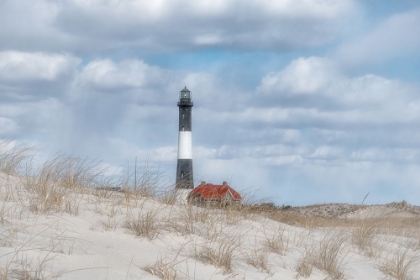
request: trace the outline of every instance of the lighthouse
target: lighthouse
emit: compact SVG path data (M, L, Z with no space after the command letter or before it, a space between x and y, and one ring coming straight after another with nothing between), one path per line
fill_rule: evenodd
M192 109L193 105L191 93L186 87L180 91L180 95L178 103L179 111L179 126L178 149L177 165L176 182L176 189L188 191L194 188L193 177L192 143Z

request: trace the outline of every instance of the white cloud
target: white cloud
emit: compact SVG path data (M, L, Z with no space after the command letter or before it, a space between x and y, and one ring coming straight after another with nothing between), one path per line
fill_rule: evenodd
M39 153L54 153L64 150L69 141L69 127L73 120L68 107L56 98L49 97L38 100L22 100L2 101L0 108L0 137L12 137L20 141L43 151ZM75 154L72 150L69 154Z
M177 154L177 147L173 146L167 146L152 148L149 149L140 147L135 143L131 143L123 139L117 138L113 138L108 140L112 148L117 150L117 154L123 158L134 160L136 156L138 159L142 161L147 158L150 162L167 164L169 162L176 162Z
M402 148L392 148L394 149L386 148L367 148L369 149L364 149L353 151L350 156L350 160L361 161L381 161L396 162L413 163L420 164L420 152L418 149Z
M237 190L249 192L250 191L257 191L260 193L256 196L259 198L265 196L261 194L261 190L267 190L271 185L270 180L268 175L269 171L265 166L261 166L258 161L251 159L232 159L228 160L224 159L211 159L206 161L194 162L194 179L198 182L204 180L215 184L219 184L226 181Z
M197 45L204 45L202 46L209 45L215 45L223 43L223 39L220 36L212 34L205 34L203 35L199 35L193 39L193 43Z
M0 117L0 136L4 137L5 136L13 136L17 134L20 128L16 122L8 118Z
M379 24L372 32L360 36L349 42L344 43L336 52L335 56L340 62L352 67L361 65L382 63L394 58L419 54L420 46L420 29L417 27L420 26L420 9L416 9L404 13L392 15L387 19Z
M47 50L84 51L109 50L123 47L150 52L185 49L199 49L205 46L220 46L231 49L259 49L282 50L322 45L331 41L337 36L340 23L347 21L358 8L353 0L332 1L328 0L312 1L303 0L295 1L277 1L271 0L251 1L236 0L214 1L171 0L146 1L138 0L122 1L100 0L84 1L80 0L62 1L35 0L29 2L17 0L1 4L0 25L8 27L0 30L0 49L16 48L22 50Z
M123 174L123 168L120 166L113 165L108 163L103 163L99 164L99 169L103 171L103 175L106 176L122 176Z
M92 97L97 98L107 93L112 93L119 96L119 102L123 103L122 99L133 101L140 105L167 106L176 104L180 90L186 85L192 92L192 96L193 100L197 97L201 104L206 104L210 107L221 109L240 103L236 101L245 99L234 86L226 84L213 74L206 72L196 72L180 70L171 70L147 64L143 61L135 59L127 59L120 61L114 61L110 59L100 59L90 62L82 68L74 82L74 87L71 93L74 100ZM142 112L146 112L148 108L142 108ZM219 102L224 99L228 102ZM140 108L133 108L134 111ZM227 99L227 91L229 95Z
M31 53L11 51L7 51L5 52L0 52L0 80L7 81L23 82L32 81L37 81L37 80L50 82L59 79L60 77L74 73L78 64L80 63L80 59L70 55L38 53Z
M36 51L57 51L68 50L68 46L73 46L73 44L65 34L54 28L53 24L61 5L59 1L37 0L26 1L24 0L15 0L11 1L0 1L0 26L3 26L0 30L0 50Z
M259 88L259 90L265 93L270 94L278 92L283 92L288 95L298 94L312 94L319 93L332 83L336 82L342 78L338 74L333 63L327 59L316 57L312 57L308 58L300 58L293 61L283 70L276 73L271 73L264 77Z
M103 59L101 60L96 60L87 64L83 69L78 77L76 83L79 86L87 86L94 89L101 90L120 90L134 88L143 88L163 84L167 80L165 76L166 71L157 67L150 66L139 60L124 60L117 63L109 59Z
M298 197L294 202L305 204L311 201L318 203L344 201L352 203L360 203L366 194L370 193L367 203L386 203L406 199L410 203L419 204L420 186L420 182L417 175L420 166L413 164L400 165L389 162L346 162L344 161L334 166L330 165L308 164L298 170L299 178L308 180L305 186L305 181L299 180L290 188L286 197ZM302 197L302 193L307 194Z
M305 156L306 158L311 159L326 159L328 160L344 158L346 156L346 152L344 148L342 147L322 146L315 148L315 151Z
M275 73L270 73L262 79L258 92L271 100L286 101L285 106L289 105L291 99L298 98L300 106L310 107L313 109L305 109L308 113L319 116L331 113L322 112L323 110L332 111L336 110L348 112L341 112L351 120L360 121L362 117L365 121L374 120L380 122L382 117L385 122L392 118L396 121L410 121L418 120L418 99L415 93L418 89L411 85L395 80L391 80L370 74L358 77L346 77L332 61L326 58L312 57L308 58L299 58L291 62L285 69ZM309 102L305 102L305 98L309 98ZM279 117L278 113L274 114ZM398 114L394 114L399 110Z

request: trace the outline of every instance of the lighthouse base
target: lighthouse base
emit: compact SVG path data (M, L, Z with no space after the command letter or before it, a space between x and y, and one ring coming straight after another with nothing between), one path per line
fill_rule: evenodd
M176 189L175 192L175 199L177 204L187 204L188 202L188 197L189 193L193 190L189 189Z
M194 189L193 172L193 160L191 159L179 159L178 158L177 163L176 185L175 188L178 189L190 189L190 190Z

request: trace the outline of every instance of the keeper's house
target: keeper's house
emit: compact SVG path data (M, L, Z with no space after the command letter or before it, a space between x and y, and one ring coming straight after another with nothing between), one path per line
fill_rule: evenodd
M230 206L240 206L242 198L241 195L232 188L225 182L221 185L215 185L202 181L201 184L191 191L188 196L188 201L193 204L197 206L219 206L223 207Z

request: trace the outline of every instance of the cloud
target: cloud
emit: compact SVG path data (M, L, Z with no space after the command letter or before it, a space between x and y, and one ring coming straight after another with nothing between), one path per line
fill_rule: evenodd
M10 112L14 112L13 120L21 127L20 135L25 138L40 137L40 139L45 137L54 141L49 142L49 144L55 143L59 138L58 136L64 133L68 127L68 124L72 122L69 107L57 98L48 97L43 99L27 101L17 103L13 102L5 104L10 108Z
M299 107L300 112L302 107L310 107L310 109L305 109L305 113L320 116L327 114L331 111L338 110L349 120L360 121L363 117L366 121L370 120L380 122L381 118L387 122L392 115L393 120L406 121L413 121L418 119L417 105L419 100L416 96L417 87L397 80L391 80L371 74L352 78L345 76L334 62L327 58L310 57L308 58L299 58L293 61L283 70L271 73L263 78L257 90L260 95L265 97L267 101L276 102L286 107ZM394 114L397 110L401 110L398 114Z
M380 149L375 147L376 148L363 149L351 152L350 159L356 161L366 161L364 162L373 161L384 161L398 163L411 163L420 164L420 153L418 149L402 148L394 148L392 149L388 148L384 148Z
M140 48L144 52L158 52L184 49L223 48L236 50L265 49L278 51L324 45L334 40L342 22L346 22L359 9L354 0L332 1L327 0L315 1L296 0L278 1L270 0L254 1L246 0L207 1L175 0L143 1L139 0L125 1L102 0L86 1L75 0L69 1L58 1L36 0L26 3L26 1L17 0L1 3L0 25L8 27L0 30L0 49L39 50L77 52L81 53L112 50L123 47L136 50Z
M34 81L41 81L52 82L64 76L74 74L76 67L80 62L80 60L70 55L36 53L29 53L10 51L5 52L0 52L0 81L7 82L18 82L18 83Z
M69 87L77 73L77 67L82 60L68 54L44 53L34 53L10 51L0 52L0 88L2 91L2 95L1 99L6 100L12 99L29 100L40 99L53 96L59 96L64 94L68 91Z
M271 172L264 166L260 166L258 161L251 159L232 159L228 160L224 159L211 159L204 161L194 162L194 172L195 179L198 182L202 180L216 184L220 184L224 181L226 181L237 190L241 190L244 195L245 192L254 194L255 191L259 193L255 196L258 198L262 198L271 185L269 173Z
M140 147L135 143L130 143L129 141L119 138L113 138L109 139L109 143L113 148L118 150L118 154L123 155L123 158L133 159L137 156L141 162L146 158L152 162L157 163L161 163L166 164L169 162L175 162L177 157L177 147L173 146L164 146L152 148Z
M420 118L418 86L384 78L372 74L355 77L346 76L337 64L326 58L297 58L283 69L277 72L270 73L263 77L254 98L260 98L264 101L242 112L231 112L230 120L238 126L246 125L260 131L276 128L288 128L299 131L299 137L295 143L291 142L286 145L288 153L284 153L283 141L272 138L267 139L275 149L267 154L258 144L245 150L243 146L228 151L237 151L236 155L230 153L230 159L249 154L249 149L253 151L252 157L259 162L254 166L263 166L271 171L267 173L270 191L285 197L293 197L305 192L299 199L303 205L307 201L329 202L338 200L360 202L363 197L357 198L357 192L365 194L370 191L374 200L384 202L407 198L407 192L413 191L413 186L419 186L420 182L414 173L420 166L419 146L418 142ZM272 183L277 181L282 186L279 191ZM419 203L414 198L412 203Z
M88 5L82 1L75 1L61 10L56 19L56 25L64 32L84 37L95 37L101 41L105 39L113 43L124 42L150 49L163 50L185 48L198 48L204 46L221 46L230 48L249 49L247 48L267 49L304 47L324 44L332 40L336 32L331 23L337 22L355 9L354 1L342 1L338 2L324 1L311 2L303 1L279 1L266 0L257 2L232 0L226 1L179 1L161 1L153 2L131 1L122 2L112 1L91 1Z
M12 136L16 135L20 128L19 127L13 120L7 118L1 117L0 118L0 136L3 137Z
M150 66L139 60L124 60L117 63L109 59L90 61L83 69L78 77L77 84L82 87L88 87L94 90L100 91L119 90L119 91L134 88L145 88L165 83L168 79L164 72L170 72L156 67Z
M68 50L68 46L73 44L66 35L62 33L53 26L54 20L59 10L60 6L59 1L35 0L31 1L17 0L11 1L1 1L0 6L0 26L3 26L0 30L0 50L33 51L42 51L46 52Z
M338 166L353 162L386 162L394 164L419 164L417 153L419 134L415 128L420 124L420 113L418 87L396 80L392 80L370 74L357 77L346 76L335 63L326 58L311 57L296 59L282 70L267 74L262 80L246 109L217 112L211 108L201 109L197 114L210 117L199 119L201 125L214 128L207 132L203 129L198 128L200 134L197 138L207 145L218 143L218 148L212 147L207 150L201 147L200 154L215 159L235 159L253 158L265 166L287 165L295 167L309 165Z
M420 24L420 9L416 9L407 12L393 15L382 22L372 31L344 44L339 47L335 54L335 58L339 60L342 64L352 67L369 64L381 64L395 58L405 57L419 54L420 44L420 31L418 27Z
M275 73L270 73L262 79L262 81L259 90L265 93L269 94L277 92L281 92L290 95L309 95L318 93L323 90L330 84L337 81L338 79L342 79L338 74L333 63L327 59L316 57L310 57L308 58L299 58L291 62L285 69Z
M417 204L420 202L418 198L420 182L417 177L418 169L420 165L414 164L397 165L390 162L374 162L370 161L362 162L352 162L344 161L334 166L318 164L307 164L296 169L286 171L295 174L293 182L289 188L285 189L274 190L286 200L291 197L295 198L292 204L298 203L303 205L315 201L319 203L325 203L341 201L347 201L351 203L360 203L366 194L370 193L367 203L386 203L406 199L412 203Z
M89 96L96 98L99 96L104 97L104 94L113 94L118 95L120 99L133 101L140 106L147 104L151 105L166 106L175 104L180 90L186 85L191 89L194 99L194 89L198 89L201 99L208 101L215 102L222 94L216 90L220 82L214 75L203 72L192 72L180 70L170 70L148 64L141 60L133 59L127 59L120 61L114 61L110 59L99 59L88 63L81 70L74 82L73 98L89 98Z

